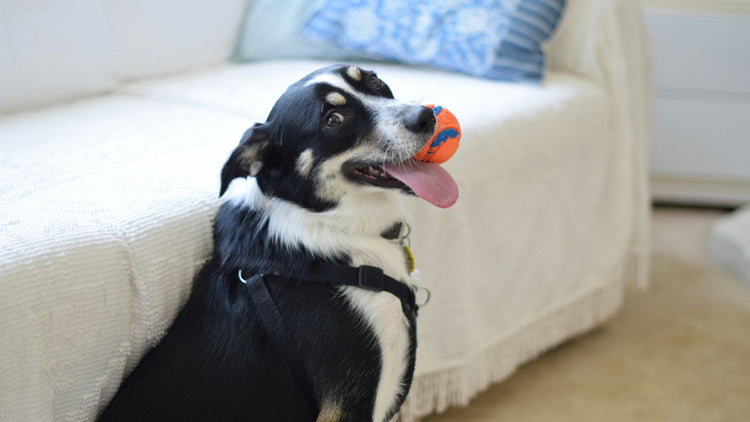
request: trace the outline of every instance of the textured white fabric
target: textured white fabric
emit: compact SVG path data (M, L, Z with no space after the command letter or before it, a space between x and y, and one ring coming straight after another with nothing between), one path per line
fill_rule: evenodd
M463 141L456 156L445 165L458 181L461 193L457 206L442 211L416 199L408 201L414 215L412 242L423 284L432 290L432 302L420 311L416 379L402 413L405 420L466 402L481 389L510 375L519 365L552 346L607 319L621 304L623 280L645 281L647 217L644 161L649 122L641 110L648 109L645 58L631 53L617 33L638 39L642 28L628 0L605 2L570 0L571 11L552 47L553 71L542 86L513 85L440 72L380 64L363 64L378 71L399 98L443 104L457 115L463 127ZM0 353L0 421L90 421L147 349L163 334L187 295L192 277L211 252L211 220L216 210L220 167L246 127L264 118L286 86L323 63L299 61L219 66L209 70L129 85L114 96L0 118L0 332L5 343Z
M634 183L628 183L633 206L629 208L630 218L624 217L621 222L629 221L632 226L630 244L633 260L628 279L631 285L645 288L648 284L648 267L650 220L650 195L648 181L647 161L653 132L653 87L651 69L651 55L640 2L631 0L570 0L557 35L549 47L551 68L580 75L600 85L612 98L610 106L616 118L613 122L619 157L629 157L618 162L623 168L620 176Z
M76 0L1 0L0 5L0 114L113 90L123 81L215 64L228 58L236 37L246 0L193 1L173 0Z
M117 97L83 102L58 109L0 119L0 286L0 335L4 340L0 354L0 421L91 421L99 405L113 395L125 371L132 369L145 351L164 333L187 296L192 277L211 251L212 219L218 203L219 169L247 125L245 119L172 104L149 103L136 99Z

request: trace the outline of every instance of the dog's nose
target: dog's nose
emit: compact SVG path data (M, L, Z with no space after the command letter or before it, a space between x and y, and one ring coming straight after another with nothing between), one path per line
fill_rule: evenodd
M404 124L409 131L419 134L426 133L431 133L435 130L436 119L431 108L422 106L418 106L405 113L404 120Z

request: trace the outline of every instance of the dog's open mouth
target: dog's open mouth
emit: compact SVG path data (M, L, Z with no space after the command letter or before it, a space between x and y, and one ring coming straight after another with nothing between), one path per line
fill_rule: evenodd
M446 170L436 164L408 160L399 164L355 166L349 167L347 173L349 177L357 181L384 188L400 189L407 193L416 195L438 207L445 208L449 207L455 203L458 197L458 188L454 180Z
M350 172L350 176L355 179L362 182L380 187L400 189L410 194L414 194L414 191L408 186L385 171L381 165L371 165L370 166L360 167L353 167Z

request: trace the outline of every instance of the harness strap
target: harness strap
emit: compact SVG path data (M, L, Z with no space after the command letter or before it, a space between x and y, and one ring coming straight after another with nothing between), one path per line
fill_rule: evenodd
M289 347L284 347L286 330L277 306L272 297L265 282L265 274L258 273L246 280L242 278L241 269L238 274L241 281L247 285L250 290L250 296L256 308L256 312L259 317L266 328L272 342L277 351L281 353L284 361L293 377L305 391L309 399L315 403L316 401L311 385L306 381L305 372L300 359L295 357L291 352Z
M417 287L406 284L384 274L381 268L365 265L357 267L326 263L316 263L310 266L307 273L300 277L289 277L311 282L354 286L375 292L386 291L400 299L403 311L415 318L419 307L416 303L415 294ZM266 284L265 277L270 276L285 278L283 275L258 272L248 279L242 278L242 270L238 270L238 277L250 290L250 296L255 306L257 315L265 326L272 342L275 347L281 354L291 374L300 384L312 401L316 400L312 390L312 386L306 381L305 371L300 359L292 354L290 348L284 346L291 333L288 333L277 305L274 301ZM425 303L429 300L429 291L425 289L427 295Z
M372 266L364 265L357 267L326 263L317 263L312 265L304 279L312 282L353 286L376 292L385 291L397 297L401 301L404 312L416 315L418 308L415 297L414 287L386 275L381 268Z

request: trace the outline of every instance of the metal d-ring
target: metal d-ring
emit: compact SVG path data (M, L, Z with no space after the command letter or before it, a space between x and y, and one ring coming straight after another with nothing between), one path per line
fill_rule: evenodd
M256 279L257 278L261 278L261 279L265 277L265 275L264 273L260 273L255 275L249 280L244 279L242 276L242 271L240 268L238 271L238 276L240 280L242 283L247 285L248 283L248 281L252 281Z
M411 245L411 240L409 237L411 233L412 229L410 225L406 222L402 222L402 231L404 231L404 226L405 228L406 233L400 236L400 243L402 246L405 245L410 247Z
M242 277L242 271L243 270L239 269L238 274L238 276L240 280L243 284L247 284L247 280Z
M271 275L278 276L278 274L274 272L275 273L258 273L253 276L249 279L244 279L242 275L242 271L240 268L238 271L238 277L241 282L247 285L249 281L251 283L258 279L264 279L267 275Z
M415 296L415 301L416 305L420 307L424 306L429 303L429 302L431 298L431 291L425 287L416 285L411 286ZM426 294L424 301L420 303L418 297L420 291L424 291Z

